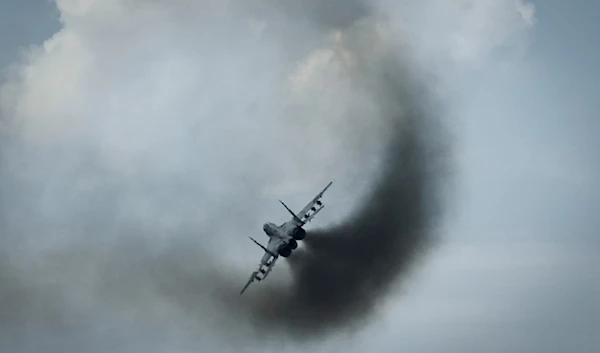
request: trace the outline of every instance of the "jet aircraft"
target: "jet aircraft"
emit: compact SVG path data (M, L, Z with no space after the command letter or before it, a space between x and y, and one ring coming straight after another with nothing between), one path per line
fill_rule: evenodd
M264 280L273 268L279 256L285 258L289 257L298 246L298 242L305 238L306 232L302 227L313 219L319 211L323 209L324 205L320 200L327 189L331 186L332 182L328 182L330 183L308 203L297 215L284 203L280 200L280 202L292 216L292 219L278 226L271 222L263 224L263 230L269 238L268 245L264 246L253 238L249 237L254 242L265 251L260 264L257 270L251 274L250 278L239 294L241 295L254 280L259 281Z

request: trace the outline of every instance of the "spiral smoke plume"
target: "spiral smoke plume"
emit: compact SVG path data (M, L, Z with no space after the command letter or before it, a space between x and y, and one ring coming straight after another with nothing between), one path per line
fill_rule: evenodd
M279 303L274 308L271 319L282 321L287 325L302 332L323 333L329 328L352 325L372 314L384 295L388 294L395 281L408 274L415 260L422 255L435 238L435 229L441 209L440 198L441 177L445 175L442 162L444 153L440 126L433 124L431 106L418 106L425 102L424 92L409 83L410 79L399 72L393 63L382 63L383 67L376 77L380 86L376 94L390 132L384 159L381 164L380 174L376 177L369 193L357 208L346 220L335 226L309 231L303 252L290 259L294 278L292 287L288 293L266 299Z
M199 3L183 0L164 2L98 2L86 8L61 0L65 28L47 43L38 60L33 53L29 67L2 85L0 176L0 352L104 352L119 345L118 351L197 351L199 343L208 350L237 342L248 346L248 334L286 333L298 339L315 338L362 323L378 311L378 304L406 274L435 237L435 227L441 210L439 197L444 176L447 146L430 82L378 17L361 2L331 2L331 7L305 1L306 7L280 2L267 7L261 2L231 2L231 7L215 6L209 17ZM248 252L247 234L255 234L280 208L261 210L261 206L283 196L288 182L301 184L302 192L291 192L302 202L328 180L353 199L343 220L325 227L310 228L302 247L287 261L282 259L270 278L240 297L239 291L262 254ZM258 18L270 24L265 31Z
M377 158L376 166L372 172L363 175L370 180L366 193L344 220L333 226L309 229L302 247L289 258L279 260L288 263L292 275L291 283L285 284L270 276L267 281L256 284L240 300L236 291L240 283L228 283L216 291L215 301L223 301L225 310L231 310L233 315L246 318L257 327L274 332L286 332L297 338L318 338L339 329L356 327L377 312L378 304L409 271L437 237L435 233L443 208L443 185L447 184L449 175L448 155L449 140L439 116L439 106L416 67L406 58L398 55L401 51L387 43L384 35L376 30L368 20L356 24L343 33L334 37L335 47L332 53L349 85L374 107L369 117L363 117L380 126L377 135L382 141L380 153L384 156L376 156L365 146L354 151L366 158ZM188 308L194 307L188 286L184 295L171 293ZM194 276L189 272L186 277L188 282ZM177 273L165 277L177 278ZM360 131L354 131L360 139ZM363 160L366 165L373 161Z
M335 329L355 326L377 312L377 305L396 283L409 273L416 260L423 255L436 238L435 232L442 209L442 187L448 176L447 153L448 141L437 115L435 102L427 100L432 96L419 83L400 59L393 56L378 59L360 75L357 84L372 87L373 100L378 107L379 118L388 130L385 137L383 157L379 163L368 192L345 220L333 226L309 230L303 247L288 259L293 276L291 286L284 289L274 288L264 296L257 294L254 316L268 327L287 328L296 334L321 336Z

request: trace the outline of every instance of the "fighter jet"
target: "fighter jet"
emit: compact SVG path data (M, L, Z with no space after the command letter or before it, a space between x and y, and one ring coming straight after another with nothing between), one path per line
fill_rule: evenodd
M264 280L273 268L279 256L286 258L290 256L297 247L299 241L305 238L306 232L302 227L313 219L319 211L323 209L324 205L320 200L327 189L331 186L332 182L328 182L330 183L319 193L302 209L298 215L293 212L287 205L280 200L279 201L292 216L292 219L278 226L271 222L263 224L263 230L269 238L267 246L264 246L250 236L249 238L265 251L260 264L257 270L251 274L250 278L239 294L241 295L254 280L259 281Z

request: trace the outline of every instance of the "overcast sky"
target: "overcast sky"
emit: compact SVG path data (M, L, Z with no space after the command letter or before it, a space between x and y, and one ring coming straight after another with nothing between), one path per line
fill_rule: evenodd
M252 6L186 1L3 0L0 4L0 64L4 69L0 94L3 137L18 135L24 145L3 144L2 177L26 180L10 202L1 200L5 250L8 262L22 273L33 293L47 287L47 280L70 290L51 290L66 311L80 313L62 328L51 327L53 320L38 312L41 301L17 301L26 323L0 326L15 352L38 352L48 343L59 351L76 351L109 340L117 351L130 352L154 350L168 352L233 350L225 340L194 339L194 322L178 323L165 334L153 318L162 308L145 315L138 302L135 319L153 323L124 337L121 332L131 321L124 303L118 315L104 314L83 295L72 295L73 288L96 294L95 282L86 280L94 268L69 270L78 280L36 267L65 244L81 240L80 218L97 219L98 211L137 225L135 229L160 228L154 236L167 238L175 225L219 227L218 233L242 234L225 239L203 238L208 252L231 246L222 256L242 268L241 281L253 270L261 255L244 236L259 233L264 220L284 216L276 201L280 197L298 207L331 178L337 181L325 197L329 205L314 223L321 226L345 217L366 187L354 176L361 157L348 152L349 141L361 140L352 134L338 139L335 131L345 125L343 105L334 103L338 96L350 96L336 75L335 38L324 42L321 36L361 11L358 1L306 10L295 18L296 7L272 6L258 15ZM455 180L440 243L397 295L389 296L382 313L357 335L336 337L310 346L317 352L567 352L600 352L600 161L598 157L600 129L600 44L597 39L600 4L594 1L522 0L448 1L380 1L373 6L392 20L386 24L394 41L409 42L420 65L436 74L438 91L455 139ZM78 197L105 177L119 185L120 210L96 206L112 195ZM286 109L281 101L293 101L303 107L307 123L300 126L303 140L294 139L289 122L277 115ZM86 153L100 161L102 171L71 172L71 165ZM175 196L152 194L151 186L166 178L182 180ZM369 121L351 121L366 130L357 150L371 147L367 140L379 132ZM301 352L307 347L267 341L267 351ZM53 264L67 268L82 266L82 254ZM237 220L204 226L225 211ZM150 200L178 206L171 213L148 204ZM318 150L305 149L306 135L316 137ZM242 165L249 172L243 178L234 173ZM283 76L292 77L290 87L280 84ZM13 204L23 206L20 211L7 210ZM133 180L143 178L143 191ZM239 37L240 32L250 33L251 39ZM193 138L182 132L196 129ZM263 351L253 343L249 351ZM102 227L93 234L103 238Z

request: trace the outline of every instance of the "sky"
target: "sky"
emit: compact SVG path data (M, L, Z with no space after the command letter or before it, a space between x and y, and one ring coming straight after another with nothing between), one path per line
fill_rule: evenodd
M171 251L173 232L183 229L183 243L196 250L198 237L203 245L197 256L226 262L242 285L261 255L244 236L259 233L264 220L283 216L277 198L297 208L331 179L335 179L315 228L343 220L368 190L368 175L377 169L381 121L366 118L374 109L348 83L343 68L345 48L334 31L341 26L348 37L362 31L350 21L364 10L360 1L300 6L270 2L208 2L179 1L7 0L0 3L0 66L4 68L0 92L2 141L2 265L0 294L12 305L0 327L1 346L12 352L62 351L179 352L203 350L240 351L231 338L210 334L225 324L207 308L202 319L186 316L167 301L157 301L143 279L129 279L126 274L139 272L146 255ZM600 241L596 230L600 228L600 179L598 102L600 47L594 37L600 5L592 1L399 1L373 1L374 13L386 15L379 28L394 45L408 45L410 61L432 75L453 140L453 172L446 215L439 231L440 241L398 289L386 297L377 315L358 331L308 343L291 343L273 338L248 344L247 351L296 351L393 352L400 350L427 352L596 352L600 350ZM116 227L156 239L143 248L113 236ZM113 286L124 281L140 288Z

